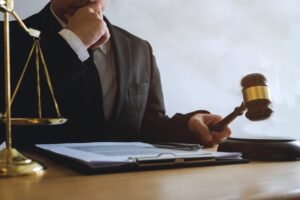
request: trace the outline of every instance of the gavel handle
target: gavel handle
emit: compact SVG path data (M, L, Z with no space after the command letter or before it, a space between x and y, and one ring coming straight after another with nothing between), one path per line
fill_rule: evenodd
M221 131L231 122L238 116L242 115L246 109L246 108L243 102L240 106L235 108L233 112L228 115L220 121L217 123L208 125L210 131L215 131L219 132Z

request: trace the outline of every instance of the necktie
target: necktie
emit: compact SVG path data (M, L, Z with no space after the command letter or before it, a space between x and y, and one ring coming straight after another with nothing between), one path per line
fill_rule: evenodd
M86 75L87 79L88 89L90 108L90 112L91 116L87 116L90 118L90 125L93 131L98 132L104 129L105 125L105 121L103 105L103 98L101 84L100 78L95 64L94 61L93 51L89 49L90 56L88 60L85 63L87 67Z

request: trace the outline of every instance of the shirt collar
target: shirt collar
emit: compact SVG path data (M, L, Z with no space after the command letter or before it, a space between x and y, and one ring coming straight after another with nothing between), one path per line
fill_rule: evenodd
M106 57L108 53L110 48L110 38L107 42L100 45L100 49L99 49ZM59 18L55 13L52 7L52 3L50 7L51 12L56 19L63 28L66 27L66 23Z

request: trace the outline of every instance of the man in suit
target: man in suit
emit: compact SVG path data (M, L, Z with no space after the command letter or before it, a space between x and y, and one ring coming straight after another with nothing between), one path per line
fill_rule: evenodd
M13 126L13 138L15 146L28 146L38 143L109 141L113 140L161 141L200 143L206 146L217 144L230 135L230 129L226 128L219 132L212 132L208 129L208 125L218 122L221 118L206 111L197 111L187 114L176 114L171 118L165 115L165 111L159 71L149 43L110 23L102 14L109 0L53 0L40 12L26 19L25 24L30 27L41 31L41 43L47 65L61 112L68 122L58 126ZM31 46L32 40L14 21L11 25L12 89L15 86ZM35 68L31 67L28 71L12 107L12 115L16 117L29 116L35 116L36 105L35 82ZM54 109L49 92L42 92L44 115L52 117ZM46 83L42 82L42 91L47 91ZM1 88L1 99L4 99L4 88ZM4 104L2 103L0 111L4 112ZM3 52L1 52L1 60L3 57ZM3 81L3 74L0 78ZM4 131L2 131L2 141Z

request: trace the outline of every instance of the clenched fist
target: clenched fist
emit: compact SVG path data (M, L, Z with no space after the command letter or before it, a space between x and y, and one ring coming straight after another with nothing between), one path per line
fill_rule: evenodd
M216 144L218 144L224 139L230 136L231 132L231 130L227 127L223 130L219 132L211 132L208 127L211 123L212 124L216 123L222 119L219 115L208 114L204 113L199 113L194 115L189 119L188 125L191 131L195 133L196 137L198 138L198 142L202 144L207 147L210 147Z
M95 48L99 47L103 43L104 43L108 40L110 36L108 28L106 23L103 18L102 8L100 2L92 2L78 9L73 15L65 14L65 19L67 20L67 24L66 28L73 32L82 42L87 48Z

